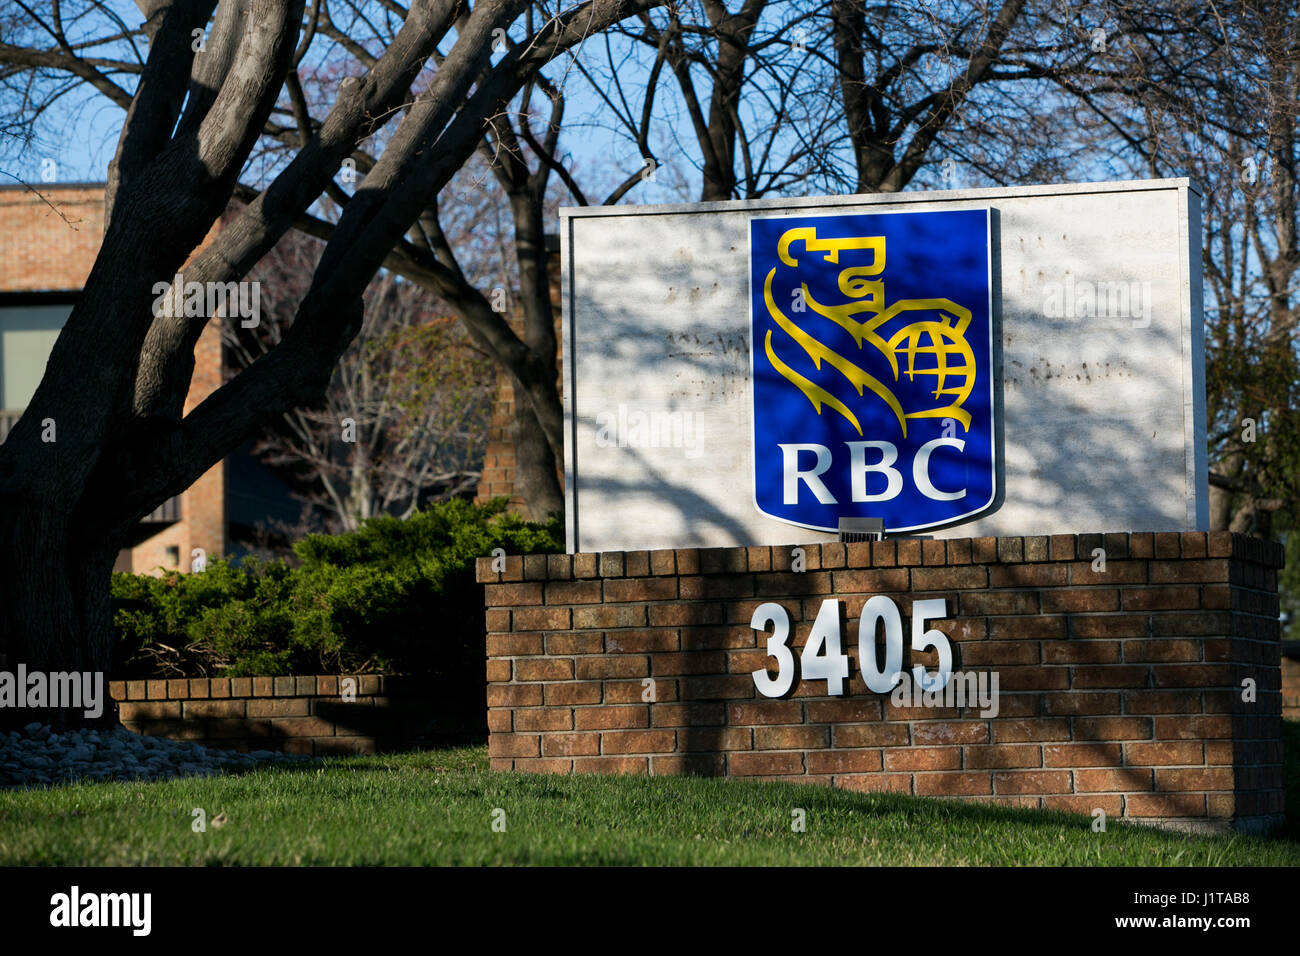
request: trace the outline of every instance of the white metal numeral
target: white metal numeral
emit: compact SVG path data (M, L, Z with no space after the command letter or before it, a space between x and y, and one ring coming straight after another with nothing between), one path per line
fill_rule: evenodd
M777 659L778 671L776 678L770 677L765 669L758 669L751 673L759 693L768 698L782 697L790 691L797 677L797 665L793 654L787 643L790 635L790 623L788 614L781 605L768 601L755 609L750 625L754 630L765 631L769 623L774 624L774 631L767 637L766 651L769 656Z
M840 622L840 601L836 599L825 599L822 603L801 656L801 667L803 678L811 680L826 679L828 696L840 696L844 694L843 681L849 677L849 658L842 652Z
M903 636L901 618L897 605L887 596L878 595L869 599L864 605L859 622L858 637L859 664L867 687L871 692L880 694L889 693L899 682L902 676ZM886 652L884 668L880 668L877 661L876 626L878 619L884 623Z
M836 599L823 600L807 641L797 661L789 645L791 635L789 614L780 604L768 602L756 607L749 626L764 633L770 623L774 630L767 636L766 653L777 661L777 675L773 679L764 668L751 672L757 689L764 697L777 698L787 696L801 676L811 680L825 680L827 696L842 696L850 670L849 660L842 648L840 601ZM896 603L889 596L877 595L865 602L858 624L858 660L866 686L872 693L889 694L903 678L903 631L901 615ZM914 684L925 692L943 691L952 676L953 652L948 635L926 627L928 621L947 617L946 598L913 601L911 650L915 654L934 648L938 654L938 666L932 676L921 664L912 666ZM877 643L877 623L884 623L885 660L881 667Z
M926 630L925 624L928 620L947 617L945 598L914 601L912 609L912 634L911 647L914 654L932 647L938 650L939 662L937 672L933 678L929 677L923 665L917 664L912 667L914 684L927 692L943 690L950 679L953 661L952 649L947 635L935 629Z

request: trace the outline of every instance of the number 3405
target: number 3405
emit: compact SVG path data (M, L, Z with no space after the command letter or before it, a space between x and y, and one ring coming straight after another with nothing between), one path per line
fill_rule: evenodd
M750 621L751 628L766 633L769 623L775 626L767 638L766 651L778 664L777 676L771 677L765 668L751 672L759 693L772 699L789 695L800 676L809 680L826 680L828 696L844 695L844 682L849 676L849 657L842 652L840 600L824 599L797 662L788 643L791 635L789 615L781 605L770 602L758 606ZM879 594L865 602L858 624L858 658L865 683L872 693L890 693L903 677L903 628L899 609L891 598ZM943 632L925 627L928 621L947 617L945 598L912 601L911 649L914 653L936 648L940 664L933 676L919 663L912 668L913 681L924 691L943 690L952 672L953 655L950 641ZM884 624L885 656L883 664L878 660L877 623Z

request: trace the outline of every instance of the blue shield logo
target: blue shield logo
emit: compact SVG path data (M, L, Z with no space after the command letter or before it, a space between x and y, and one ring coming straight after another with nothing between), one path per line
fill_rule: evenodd
M750 229L755 503L761 513L798 526L834 532L841 517L881 517L887 532L915 531L952 523L987 510L996 494L989 210L971 210L752 219Z

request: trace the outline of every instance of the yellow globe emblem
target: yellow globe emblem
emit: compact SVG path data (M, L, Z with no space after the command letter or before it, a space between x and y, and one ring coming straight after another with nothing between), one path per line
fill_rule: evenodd
M972 317L968 310L946 299L904 300L888 309L889 318L911 311L939 311L940 320L919 320L906 325L887 339L885 353L898 375L898 355L906 356L906 374L911 382L918 376L933 378L931 395L937 403L935 407L906 413L904 418L950 417L961 423L966 432L970 430L971 416L962 406L973 390L976 373L976 363L972 348L964 335Z

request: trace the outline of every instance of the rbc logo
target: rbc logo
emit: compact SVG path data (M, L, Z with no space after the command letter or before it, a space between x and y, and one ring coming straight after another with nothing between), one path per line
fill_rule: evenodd
M759 512L794 525L834 532L841 517L882 517L887 532L914 531L952 523L988 509L996 492L988 209L955 211L752 219L750 227L755 499Z

